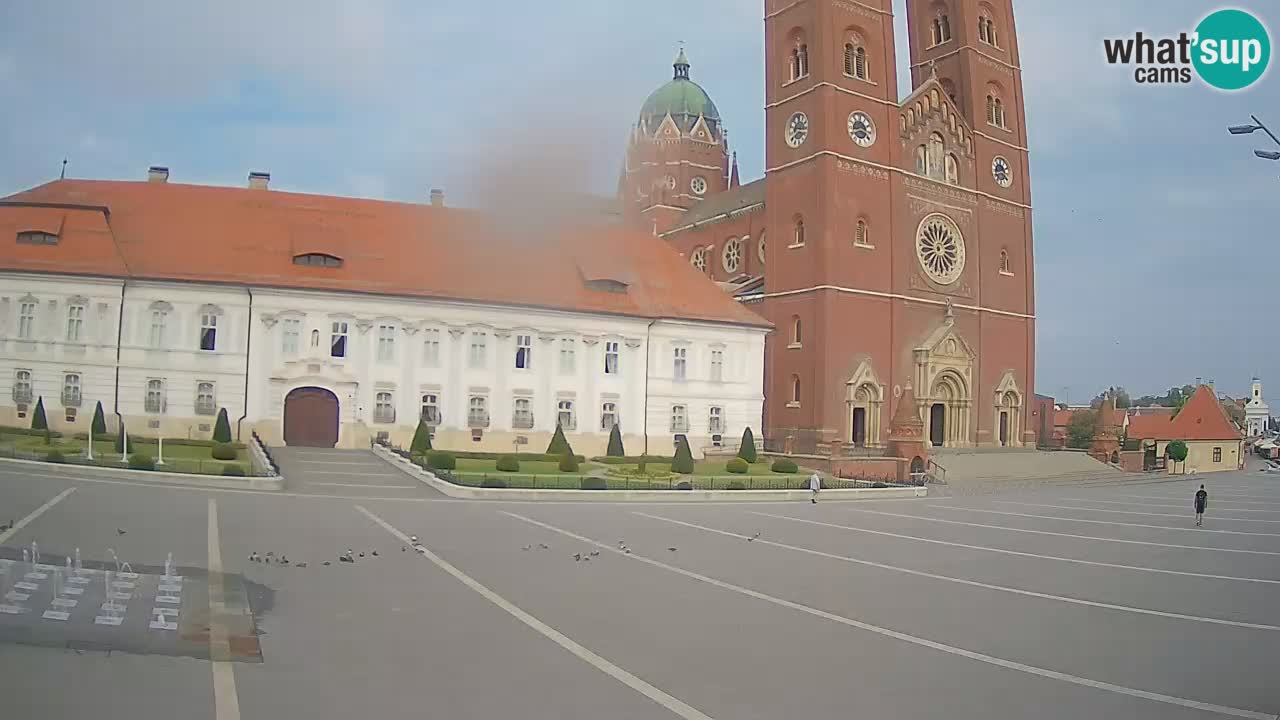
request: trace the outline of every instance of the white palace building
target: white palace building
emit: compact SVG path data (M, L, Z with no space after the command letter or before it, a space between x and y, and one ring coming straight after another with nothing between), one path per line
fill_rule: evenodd
M750 427L759 435L762 420L764 339L770 324L728 296L664 243L614 224L540 230L523 227L519 219L445 207L439 196L426 205L271 191L267 175L252 173L246 189L169 183L167 168L151 168L147 182L57 180L0 201L0 426L27 427L36 400L42 397L52 429L84 433L100 400L113 430L119 417L133 435L208 438L218 408L226 408L235 434L243 440L254 430L269 444L361 448L380 436L406 446L421 417L435 427L437 448L542 452L559 422L578 453L603 455L611 426L619 423L628 452L672 453L676 434L685 434L695 454Z

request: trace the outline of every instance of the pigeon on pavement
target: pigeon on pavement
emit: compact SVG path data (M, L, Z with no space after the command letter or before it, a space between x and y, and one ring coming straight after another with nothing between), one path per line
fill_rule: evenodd
M330 566L332 562L328 561L324 561L323 564L325 566Z
M295 564L295 567L300 568L306 568L308 565L308 563L304 561L305 562L299 562Z
M247 559L251 562L255 562L256 563L261 561L259 555L254 550Z
M598 550L593 550L590 552L590 556L595 557L600 555L600 551Z
M524 551L528 551L532 549L532 545L526 545L521 549Z
M116 533L121 536L126 534L127 531L117 528Z
M374 557L378 557L379 555L378 551L376 549L371 551L371 555Z
M583 557L581 553L574 553L572 557L577 561L582 561Z
M746 539L749 543L760 537L762 533L758 530L754 535Z
M544 543L540 543L539 546L542 549L550 549L550 546Z
M674 552L678 549L677 548L673 546L666 548L670 551Z

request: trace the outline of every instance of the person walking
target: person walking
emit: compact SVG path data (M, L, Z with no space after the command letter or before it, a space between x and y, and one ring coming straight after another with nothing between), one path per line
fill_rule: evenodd
M811 503L816 504L816 499L821 488L821 478L818 472L815 471L809 478L809 488L811 491Z
M1207 505L1207 500L1208 494L1203 483L1195 494L1194 501L1194 507L1196 515L1196 526L1202 526L1204 513Z

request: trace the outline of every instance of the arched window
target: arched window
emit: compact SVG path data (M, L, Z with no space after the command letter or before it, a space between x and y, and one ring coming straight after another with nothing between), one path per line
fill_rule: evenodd
M944 164L945 144L943 136L939 133L935 132L929 136L928 155L928 172L929 176L935 179L944 179Z
M941 18L935 18L931 24L931 45L936 45L942 43Z
M791 344L794 346L798 346L802 344L802 320L797 316L792 316L792 333Z
M995 125L1002 128L1007 128L1004 109L1002 101L1000 98L996 97L994 100L994 113Z
M331 255L323 253L307 253L294 256L293 263L297 265L319 267L341 267L343 263L341 258Z
M1000 252L999 263L999 272L1002 274L1011 275L1011 263L1007 250L1002 249Z
M859 219L856 224L854 242L855 246L866 247L871 247L869 236L868 224L865 220Z
M797 405L800 403L801 393L801 382L799 376L793 374L791 379L792 389L792 403Z
M927 148L925 145L921 145L916 148L915 167L916 174L921 175L927 175Z
M947 183L952 184L959 184L958 175L958 160L954 154L950 153L946 155L945 166L945 178Z
M949 17L945 14L943 14L940 19L940 26L942 42L948 42L951 38L951 31L949 23Z
M992 125L996 125L995 104L996 100L994 96L989 93L986 97L986 106L987 122Z
M800 72L799 77L806 77L809 73L809 61L807 48L807 44L802 43L798 48L798 61Z
M796 216L794 219L794 233L792 247L802 247L805 243L805 225L802 217Z
M798 80L801 76L801 70L799 52L799 47L797 47L792 50L789 64L789 72L790 80L793 81Z
M989 43L987 32L987 18L984 16L980 16L978 20L978 34L979 40L985 43Z
M844 73L851 76L855 75L856 69L856 47L851 43L844 44Z

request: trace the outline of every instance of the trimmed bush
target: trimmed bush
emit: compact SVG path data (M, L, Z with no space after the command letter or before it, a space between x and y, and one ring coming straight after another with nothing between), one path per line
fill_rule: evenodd
M46 454L45 459L46 462L55 463L65 463L66 459L62 452L55 450L51 450Z
M148 455L141 453L132 453L128 459L128 468L136 470L154 470L155 466L155 460Z
M211 450L211 457L218 460L229 461L237 459L237 450L226 443L220 443L213 446Z
M510 453L503 453L472 451L459 451L449 450L448 452L458 459L497 460ZM550 462L557 462L564 456L533 453L520 453L516 457L523 462L541 461ZM581 455L576 455L578 462L585 462L586 458Z
M482 480L481 487L484 488L503 489L508 487L505 479L494 477L487 477Z
M671 471L682 474L692 474L694 471L694 462L687 441L682 441L677 444L675 455L671 464Z
M771 470L776 473L794 473L798 472L798 468L794 461L784 458L779 458L772 463Z
M422 455L432 450L430 428L424 421L420 421L412 439L410 446L410 452L414 455Z
M520 468L519 460L513 456L503 456L496 461L496 470L503 472L518 472Z
M888 486L886 483L879 481L872 483L872 488L887 488Z
M738 474L744 474L748 472L749 468L748 461L741 457L737 457L730 460L726 463L726 469L729 473Z
M607 490L607 481L603 478L587 476L589 477L583 477L580 484L581 489L586 490Z
M558 468L561 472L570 473L579 471L579 463L576 456L568 453L560 459Z
M741 480L735 480L728 483L726 490L746 490L746 486Z
M625 455L619 423L614 423L610 432L606 456L611 457L624 457Z
M748 427L744 429L737 457L742 459L747 463L755 463L758 457L753 434L751 429Z
M99 400L96 404L91 426L92 433L97 437L106 436L107 430L102 405Z
M35 431L44 431L48 430L47 418L43 404L43 396L37 398L37 403L32 414L31 425L31 429Z
M688 481L682 481L675 486L675 490L683 490L685 491L692 490L692 484Z
M546 451L546 455L553 455L559 457L573 452L565 436L561 425L558 422L555 431Z
M217 443L229 443L232 439L228 416L225 408L221 408L218 413L215 424L212 436L212 440Z
M246 476L246 473L242 466L235 464L227 464L222 467L221 474L223 476L227 476L242 477Z
M437 452L433 451L428 453L426 462L428 468L442 470L454 470L456 467L456 459L453 454L445 452Z

